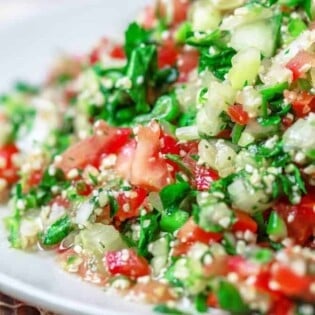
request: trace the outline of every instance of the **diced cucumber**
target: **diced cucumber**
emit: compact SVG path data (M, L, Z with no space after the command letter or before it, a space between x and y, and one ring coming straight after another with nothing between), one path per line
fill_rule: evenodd
M256 48L266 57L272 57L275 51L278 38L279 27L281 23L281 17L277 15L270 19L262 20L257 21L249 24L242 25L236 28L232 34L231 41L231 47L238 51L244 49L251 47Z
M106 252L112 250L119 250L125 248L126 246L121 237L119 232L111 225L105 225L100 223L96 223L88 226L86 229L82 230L76 238L75 241L76 244L82 246L85 251L98 257L100 257Z
M228 78L231 83L232 87L237 90L242 89L246 85L255 83L259 70L261 62L260 59L260 51L255 48L245 48L244 50L240 50L232 59L232 67L228 74Z
M177 260L174 266L173 276L181 282L190 294L197 294L203 291L207 285L208 281L204 276L203 268L201 262L197 260L190 258L181 258Z
M169 234L165 236L160 238L150 244L149 245L149 251L153 256L151 263L152 268L155 275L158 275L161 271L166 266L168 259L168 255L170 247L170 239Z
M219 25L221 21L221 16L220 11L213 7L209 1L205 0L199 0L194 3L192 7L189 15L192 23L192 27L193 31L210 31L216 29Z
M284 150L288 152L291 150L306 152L308 151L315 150L315 136L309 136L315 134L315 113L311 113L304 119L300 118L289 128L286 131L283 136Z
M270 197L263 188L254 188L249 182L249 181L242 177L238 177L228 187L228 192L231 199L233 208L237 209L241 209L241 210L252 214L253 213L264 210L270 207Z

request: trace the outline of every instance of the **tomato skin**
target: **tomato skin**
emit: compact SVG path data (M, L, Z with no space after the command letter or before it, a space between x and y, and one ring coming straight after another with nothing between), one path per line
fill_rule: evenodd
M14 144L8 144L1 147L0 148L0 158L1 162L0 171L0 178L1 178L5 179L7 183L11 185L12 184L16 182L19 178L18 173L17 175L18 170L16 166L14 164L13 159L14 155L18 153L19 151L16 145Z
M304 76L305 72L309 70L309 68L305 69L305 65L310 65L311 67L315 66L315 55L306 51L302 51L298 52L295 57L294 57L286 64L286 68L287 68L292 71L293 77L293 81L294 81Z
M248 214L242 211L236 210L235 209L236 220L237 221L233 224L232 229L233 232L240 231L244 232L246 231L250 231L254 233L256 233L258 229L258 226L255 220L251 218Z
M206 244L219 241L222 239L222 235L219 233L212 232L208 232L199 227L194 221L191 217L181 228L178 232L177 237L180 242L186 243L191 243L200 242Z
M302 197L301 202L297 205L292 205L285 200L281 200L274 206L279 215L285 220L288 230L288 236L294 239L296 243L303 245L312 237L314 229L315 223L315 213L313 210L315 202L314 192L309 190L309 194ZM288 218L293 217L293 220Z
M114 216L117 218L121 221L123 221L127 219L139 216L140 208L142 204L143 204L147 195L147 191L141 188L136 188L131 191L125 192L120 192L117 198L118 205L119 207L116 215ZM127 207L128 211L124 211L124 207Z
M300 93L297 93L293 91L286 91L285 90L284 95L286 99L289 103L292 103L292 108L295 115L296 116L300 118L300 117L304 117L309 113L315 109L315 96L310 94L305 91L301 91Z
M111 275L116 275L120 274L125 276L135 278L148 275L150 274L150 268L148 262L142 257L138 256L134 250L130 249L124 249L122 250L114 251L110 251L105 254L104 261L107 268Z
M108 132L100 135L94 135L87 138L78 142L67 149L61 156L61 160L56 163L56 167L62 170L66 174L72 169L82 169L88 165L92 165L97 167L103 154L116 154L123 145L127 143L129 139L131 134L131 130L127 128L108 128Z
M242 105L236 104L235 105L229 106L228 111L229 112L227 112L230 117L232 121L240 125L246 125L249 121L249 116L247 112L243 109Z

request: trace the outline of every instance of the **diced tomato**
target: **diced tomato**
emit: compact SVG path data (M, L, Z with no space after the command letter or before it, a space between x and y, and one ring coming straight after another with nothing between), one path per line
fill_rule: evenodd
M248 260L241 256L230 256L228 259L228 267L229 272L233 272L237 273L240 277L242 277L246 278L253 275L258 275L260 271L260 266Z
M272 275L271 280L276 282L279 287L279 291L289 296L296 296L294 297L302 296L308 292L310 287L311 281L309 277L305 276L301 276L297 274L286 266L277 265L272 267Z
M216 295L214 293L210 293L208 296L207 301L207 305L208 307L217 308L219 305Z
M14 157L19 151L15 144L8 144L1 147L0 148L0 178L5 179L8 184L12 184L16 182L19 178L18 173L17 175L18 170L14 163Z
M274 302L272 307L270 311L269 310L268 315L292 315L293 313L294 307L294 303L288 299L284 297L280 297Z
M51 200L49 204L52 205L54 204L64 208L67 209L70 207L70 203L69 200L66 199L59 195L60 196L56 196L53 200Z
M309 70L310 67L314 67L315 65L315 54L309 52L302 50L304 51L301 51L286 64L286 68L287 68L292 71L294 81L304 76L305 72Z
M168 169L166 160L161 155L160 133L161 133L160 127L157 122L153 122L148 126L140 126L137 136L138 138L136 149L134 155L134 160L131 167L131 184L144 188L148 190L158 191L167 185L173 182L173 178L170 171Z
M195 186L198 191L205 191L209 190L210 187L212 182L219 179L219 175L218 175L217 171L214 170L206 167L205 166L197 165L197 162L196 164L193 171L194 177L192 181L193 186Z
M181 52L178 57L177 65L179 73L179 77L178 81L181 82L185 82L188 80L188 76L191 71L197 68L199 59L199 53L197 50L190 48L188 49L184 48Z
M194 243L187 243L189 242L182 243L184 242L180 242L174 245L176 246L173 247L173 251L172 255L175 257L176 257L187 254L187 253L193 244Z
M166 1L160 0L158 1L157 2L157 16L160 17L169 17L171 21L171 24L177 24L182 22L186 20L187 18L187 14L190 2L187 0L172 0Z
M117 199L118 205L118 211L116 215L114 216L117 218L121 221L123 221L127 219L139 216L140 208L144 201L147 195L147 191L141 188L136 188L131 191L122 192L118 195Z
M281 217L285 220L288 230L288 236L292 238L299 244L305 244L313 235L315 223L315 214L314 210L315 202L315 197L314 192L309 192L309 195L303 196L301 202L297 205L293 205L283 200L278 202L275 206L275 208Z
M221 131L217 136L217 138L230 139L231 137L231 130L229 129L225 129Z
M142 16L141 14L140 22L143 28L147 29L151 29L155 26L156 22L155 9L151 6L147 6L143 11Z
M291 117L287 115L283 117L282 120L282 124L285 129L289 128L293 123L294 121L294 117Z
M247 112L243 109L242 105L236 104L235 105L229 106L228 111L229 112L227 112L232 121L240 125L245 125L247 124L249 120L249 116Z
M208 232L204 230L200 227L194 222L193 218L190 218L180 229L178 232L177 237L180 242L187 243L192 243L199 242L207 244L214 242L220 241L222 238L222 234L213 232Z
M242 211L236 210L235 209L236 220L237 221L233 224L232 229L233 232L240 231L244 232L246 231L250 231L254 233L256 233L258 228L258 226L255 220L252 218L246 213Z
M77 193L81 196L89 196L93 189L93 187L85 182L85 181L80 180L75 183Z
M28 188L34 187L38 185L39 184L41 180L43 175L43 171L41 170L35 170L37 171L32 171L29 176L27 180L27 184L26 184Z
M98 166L101 158L102 154L116 154L120 149L123 146L127 143L129 139L131 134L131 130L127 128L113 128L109 127L106 133L99 135L94 135L83 140L75 144L66 150L61 156L61 160L56 163L56 166L62 170L66 174L72 169L82 169L88 165Z
M180 145L180 149L188 153L183 157L183 162L188 168L192 174L191 179L191 185L199 191L207 191L210 187L212 182L219 179L218 172L210 168L200 165L198 165L196 160L192 158L192 156L198 154L198 143L193 141Z
M164 41L158 50L158 68L162 68L175 65L177 61L179 51L175 44L173 40L167 39L169 40Z
M125 58L125 54L122 45L115 44L108 39L104 37L92 51L89 56L89 61L92 65L100 61L102 55L104 54L108 54L111 58L118 59L123 59Z
M161 153L164 154L177 154L177 156L180 152L180 147L178 144L177 140L173 137L167 134L163 134L160 139L161 145Z
M310 94L305 91L301 91L300 93L297 93L293 91L284 91L284 96L288 102L292 104L292 108L294 113L297 117L303 117L305 116L312 111L315 110L315 96Z
M136 142L133 138L125 145L124 145L118 153L116 162L115 167L117 173L125 179L129 181L130 181L131 173L131 169L134 158L134 156L136 148Z
M148 262L142 257L138 256L134 250L130 249L125 249L121 250L115 251L110 251L106 253L104 258L105 264L107 268L111 275L116 275L120 274L125 276L135 278L148 275L150 274L150 268Z
M114 46L111 51L110 53L110 57L114 58L115 59L125 59L125 53L123 48L122 45L114 45Z

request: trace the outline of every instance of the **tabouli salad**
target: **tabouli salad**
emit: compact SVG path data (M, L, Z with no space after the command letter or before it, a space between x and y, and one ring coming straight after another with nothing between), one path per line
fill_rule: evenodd
M11 246L16 249L54 251L63 268L107 289L115 289L127 297L155 304L155 311L167 314L207 313L213 307L233 314L304 315L315 314L315 31L313 2L308 0L168 0L162 0L144 10L136 21L127 27L123 44L104 37L91 52L83 56L63 56L50 71L46 81L39 88L20 81L13 91L1 97L0 172L1 200L9 202L12 212L5 220Z

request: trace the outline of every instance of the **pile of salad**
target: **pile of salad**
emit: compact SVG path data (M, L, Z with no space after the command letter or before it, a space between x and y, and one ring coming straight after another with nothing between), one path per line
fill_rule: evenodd
M233 314L315 315L315 25L312 20L315 15L313 0L161 0L142 11L137 21L127 27L123 44L104 37L88 54L81 56L62 56L51 69L45 82L39 87L19 82L13 91L0 98L0 185L1 201L10 203L11 213L5 220L11 246L16 249L53 251L64 269L104 288L117 291L127 298L155 304L155 311L167 314L207 313L214 308Z

